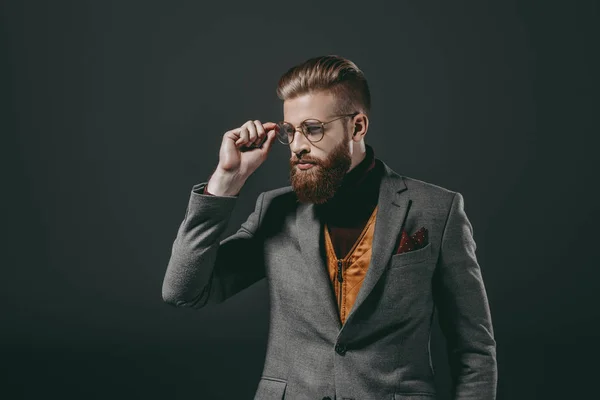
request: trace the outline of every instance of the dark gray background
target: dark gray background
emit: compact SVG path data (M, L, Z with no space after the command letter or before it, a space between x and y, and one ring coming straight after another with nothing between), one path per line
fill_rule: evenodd
M373 108L367 140L378 157L402 174L462 192L477 244L477 253L488 293L498 347L499 379L498 399L584 399L596 393L598 349L598 235L592 225L598 221L596 137L598 133L598 6L593 2L436 1L358 2L219 2L215 5L197 1L2 1L1 125L4 159L2 288L0 292L0 397L13 399L64 398L251 399L262 369L268 325L268 298L264 281L217 307L196 311L176 309L161 302L161 284L177 229L183 217L192 185L206 179L216 165L222 134L252 118L270 122L282 118L282 105L274 93L278 77L290 67L315 55L338 54L352 59L364 70L372 90ZM248 215L259 192L287 185L289 150L276 142L270 157L249 180L240 197L228 233L232 233ZM433 348L441 399L449 399L443 339L436 326Z

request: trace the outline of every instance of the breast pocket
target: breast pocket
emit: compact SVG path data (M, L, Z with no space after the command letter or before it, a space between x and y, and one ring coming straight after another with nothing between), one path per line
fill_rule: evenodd
M436 258L430 243L424 247L410 252L393 255L383 281L384 298L381 303L381 310L391 313L391 318L421 318L428 313L432 304L432 279L436 265Z
M254 400L283 400L285 395L285 390L287 385L287 381L277 378L262 376L258 385L255 395Z
M427 245L419 249L411 251L393 255L390 260L391 268L398 268L404 265L426 262L427 261L432 261L434 256L433 251L432 244L428 243Z

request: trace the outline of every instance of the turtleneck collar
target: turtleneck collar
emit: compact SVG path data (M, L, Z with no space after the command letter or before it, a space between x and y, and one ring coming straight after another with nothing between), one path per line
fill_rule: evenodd
M373 148L366 144L366 153L365 157L362 161L346 174L340 186L333 197L323 204L319 204L317 208L326 219L339 224L352 223L352 220L368 218L373 209L377 203L378 198L381 168L378 168L379 164L375 157Z

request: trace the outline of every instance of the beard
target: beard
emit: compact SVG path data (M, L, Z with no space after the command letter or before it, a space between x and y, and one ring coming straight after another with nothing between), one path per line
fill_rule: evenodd
M335 147L324 161L307 157L302 157L301 160L315 163L315 165L307 170L301 170L295 166L298 164L290 158L290 181L293 189L301 203L308 203L321 204L326 202L332 198L341 185L346 174L351 165L351 156L347 142L343 141Z

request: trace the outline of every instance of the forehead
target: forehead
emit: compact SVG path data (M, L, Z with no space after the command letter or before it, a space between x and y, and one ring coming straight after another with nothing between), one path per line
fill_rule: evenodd
M332 116L335 105L335 99L331 93L322 91L320 91L301 95L292 99L285 100L283 104L283 113L284 120L293 124L298 124L307 119L318 119L323 121Z

